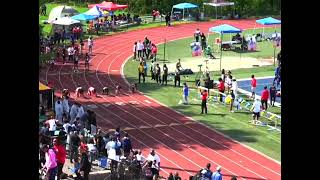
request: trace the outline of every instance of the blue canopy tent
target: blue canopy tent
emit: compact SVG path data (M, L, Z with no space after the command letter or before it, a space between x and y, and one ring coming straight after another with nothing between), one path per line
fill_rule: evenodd
M262 19L256 20L256 24L257 23L264 25L274 25L281 24L281 21L273 18L271 17L266 17L268 18L264 18Z
M266 17L268 18L264 18L262 19L256 20L256 24L257 23L264 25L277 25L281 24L281 21L273 18L271 17ZM274 66L275 64L275 56L276 46L274 46ZM263 29L263 35L264 33L264 27Z
M223 25L216 26L209 28L209 32L219 33L221 36L221 44L223 43L222 42L223 34L237 33L241 33L242 31L242 30L235 27L227 24L223 24ZM220 44L220 72L221 70L222 54L222 45L221 45ZM209 36L208 34L208 38L209 40Z
M95 6L93 7L84 13L82 14L89 15L97 17L102 17L103 15L102 10L101 12L98 6Z
M97 18L97 16L90 15L84 14L80 14L70 17L75 20L84 21L92 20Z
M189 9L198 8L198 6L194 4L190 3L179 3L181 4L177 4L172 7L171 16L173 12L173 9L182 9L183 11L183 20L184 18L184 9L188 9L187 10ZM200 14L200 9L199 12Z

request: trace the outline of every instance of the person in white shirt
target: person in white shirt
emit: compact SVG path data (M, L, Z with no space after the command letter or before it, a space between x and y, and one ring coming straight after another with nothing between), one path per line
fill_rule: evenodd
M147 161L151 161L154 162L152 168L154 170L154 174L157 176L159 176L160 166L160 158L156 153L155 155L155 151L153 148L147 158Z
M69 121L65 121L63 125L64 130L66 133L70 133L68 132L69 128L70 126L71 128L71 123L70 125Z
M120 156L116 154L116 146L121 146L121 143L118 141L117 141L116 137L112 137L110 141L106 144L106 148L108 153L108 159L112 160L111 161L111 169L117 169L117 165L120 160Z
M251 108L251 110L253 113L253 117L252 124L256 124L259 119L261 110L262 110L262 103L261 103L259 98L257 97L254 102Z
M63 112L63 108L61 99L60 98L56 101L55 106L55 111L56 117L54 117L62 123Z
M144 43L141 43L140 39L137 44L138 58L143 57L143 56L142 52L144 47L143 44Z
M237 97L238 85L236 79L233 79L232 82L232 88L230 89L232 89L235 96L235 99L237 99Z
M74 50L72 46L70 46L70 48L69 46L67 50L68 52L68 60L71 61L73 60L73 52Z
M95 159L97 153L97 149L94 143L93 139L90 139L87 145L89 154L89 160L91 164Z
M94 87L89 87L88 90L87 95L90 96L96 96L96 91Z
M141 165L145 163L144 162L146 161L146 158L142 155L142 151L140 150L138 150L138 154L136 155L137 161L139 161Z
M55 119L53 119L53 117L50 118L52 119L47 120L46 123L47 124L49 125L49 131L51 136L53 136L55 131L56 131L56 123L59 121Z
M229 92L232 87L232 76L231 75L227 75L225 79L225 86L227 90L228 94Z
M92 55L93 41L92 37L91 35L88 39L88 44L89 54Z

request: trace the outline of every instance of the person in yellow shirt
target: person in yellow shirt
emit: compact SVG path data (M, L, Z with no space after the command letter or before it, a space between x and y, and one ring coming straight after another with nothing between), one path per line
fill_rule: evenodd
M145 72L144 67L142 62L141 62L138 68L139 76L139 82L140 84L141 76L143 77L143 83L145 83Z

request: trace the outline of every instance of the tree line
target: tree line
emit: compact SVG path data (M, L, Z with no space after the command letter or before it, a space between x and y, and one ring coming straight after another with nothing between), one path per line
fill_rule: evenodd
M144 14L151 14L152 10L157 9L163 14L170 12L173 5L180 3L187 2L195 4L199 6L201 12L205 11L205 14L212 16L216 13L214 7L208 6L203 6L203 3L209 2L212 0L108 0L115 3L122 4L129 4L129 11L133 13ZM250 16L281 15L281 0L228 0L235 3L235 6L229 6L221 8L218 8L218 12L224 14L235 12L243 17ZM96 3L101 3L103 0L39 0L40 4L51 2L60 3L69 3L74 4L72 3L78 4L82 6L87 6L87 4Z

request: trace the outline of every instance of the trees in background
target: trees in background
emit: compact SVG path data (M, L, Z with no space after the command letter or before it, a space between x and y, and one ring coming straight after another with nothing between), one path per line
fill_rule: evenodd
M115 3L122 4L128 4L130 12L141 14L151 14L153 9L158 9L163 14L170 12L173 5L178 3L187 2L199 5L202 12L203 3L211 1L212 0L106 0L111 1ZM255 16L276 15L280 15L281 11L281 0L228 0L234 2L235 2L235 8L236 12L241 14L243 17L248 16ZM103 0L39 0L40 5L48 2L65 3L72 2L82 4L89 3L87 4L94 3L99 3ZM231 13L234 7L222 7L222 13L225 14ZM216 13L214 8L205 7L206 14L213 15Z

